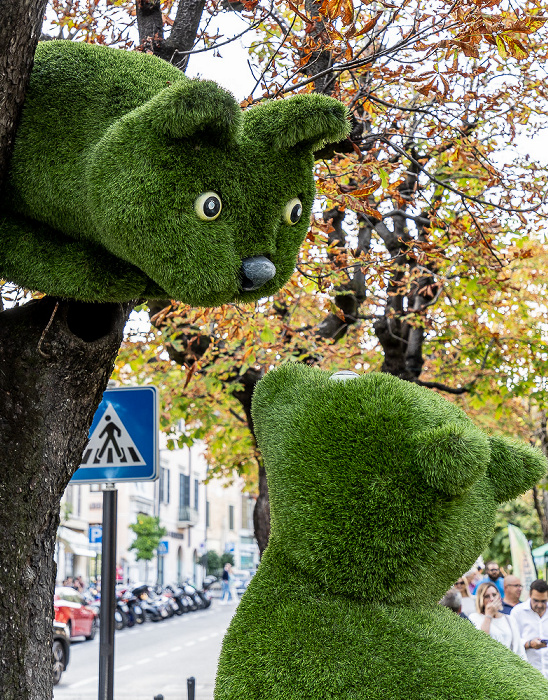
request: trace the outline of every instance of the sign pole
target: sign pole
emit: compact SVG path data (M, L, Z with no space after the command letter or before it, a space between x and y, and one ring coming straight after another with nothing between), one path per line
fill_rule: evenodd
M98 700L113 700L114 682L114 641L116 565L117 496L117 491L113 483L107 483L103 492L103 522L101 584L100 631L99 680L99 691Z

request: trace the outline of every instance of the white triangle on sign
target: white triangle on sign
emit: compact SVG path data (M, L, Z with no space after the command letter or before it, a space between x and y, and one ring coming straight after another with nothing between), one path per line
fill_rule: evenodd
M91 436L82 458L81 466L87 468L98 467L145 466L146 464L134 442L111 403L108 403L106 409Z

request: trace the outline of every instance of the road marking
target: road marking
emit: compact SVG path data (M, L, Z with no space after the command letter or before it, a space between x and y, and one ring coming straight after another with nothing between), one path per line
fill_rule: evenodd
M194 641L190 641L185 644L186 647L189 647L195 645L196 642Z
M142 665L151 661L151 658L149 657L145 657L147 658L142 659L134 664L137 665Z
M155 654L155 658L161 658L168 655L168 652L164 652L166 651Z
M170 649L171 652L176 652L181 650L183 648L180 646L176 646Z
M199 638L198 637L198 641L203 642L201 641L206 641L208 638L208 636L203 636Z
M217 637L219 633L218 632L214 632L210 634L210 638L212 638Z
M130 669L133 668L133 664L129 664L121 667L117 667L115 668L115 672L122 672Z
M88 684L92 682L97 682L98 680L98 676L94 676L94 677L89 678L70 685L69 687L72 688L76 688Z

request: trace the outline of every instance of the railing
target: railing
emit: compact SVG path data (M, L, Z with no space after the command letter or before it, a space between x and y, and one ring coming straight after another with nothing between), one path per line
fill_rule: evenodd
M188 506L180 506L178 516L178 527L187 526L192 526L197 524L199 518L197 510Z

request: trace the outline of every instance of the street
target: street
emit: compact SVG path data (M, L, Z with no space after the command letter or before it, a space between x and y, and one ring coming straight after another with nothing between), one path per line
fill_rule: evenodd
M153 700L155 695L162 694L165 700L187 700L187 678L194 676L196 680L196 700L212 700L217 663L224 634L236 608L233 604L223 606L215 599L210 608L175 617L156 623L150 622L116 632L115 639L115 685L114 700ZM74 641L71 645L71 659L68 667L54 691L54 700L98 700L98 690L99 634L94 641Z

